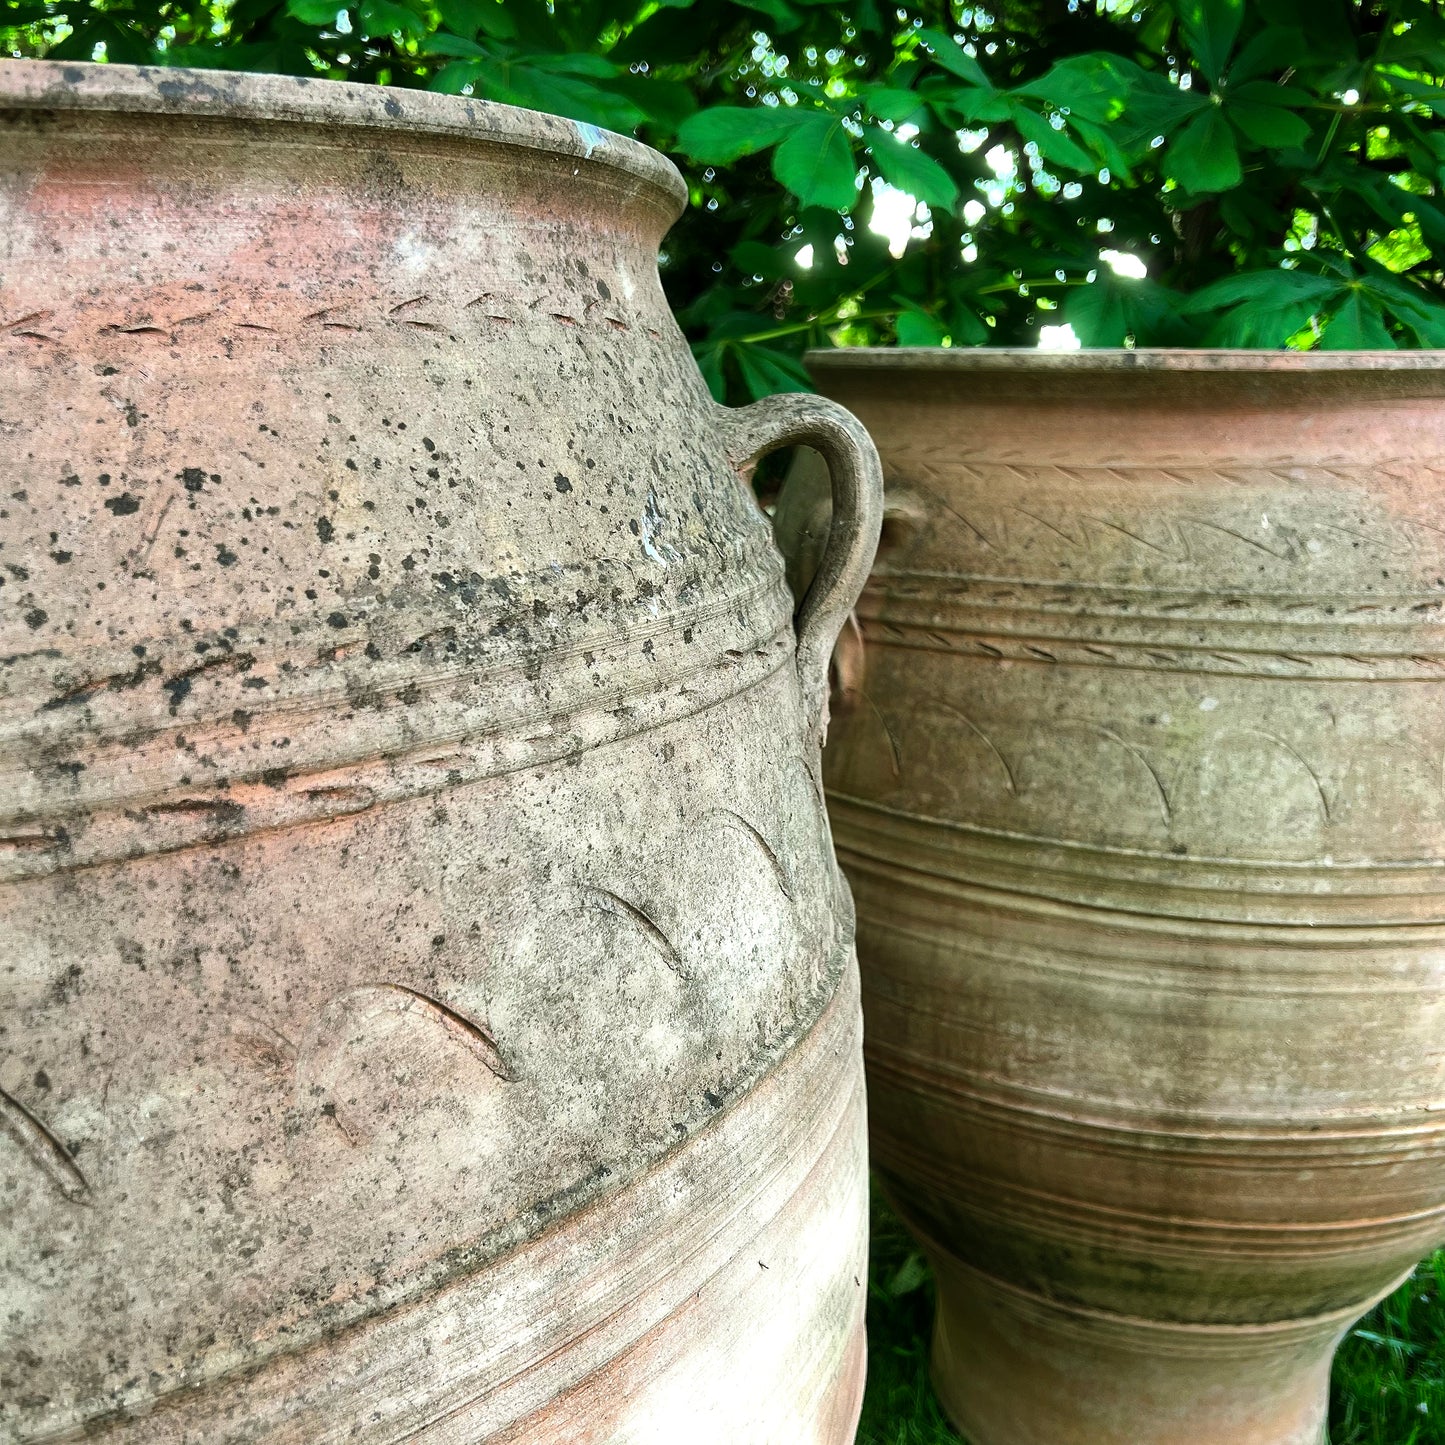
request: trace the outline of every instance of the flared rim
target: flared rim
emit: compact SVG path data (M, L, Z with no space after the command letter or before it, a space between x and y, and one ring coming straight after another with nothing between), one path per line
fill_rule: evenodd
M1445 373L1445 350L1389 351L1294 351L1251 349L1084 349L1073 351L1051 351L1034 348L969 348L869 346L811 349L804 360L810 372L862 369L975 373L1213 373L1273 375L1292 374L1338 375L1365 372Z
M315 78L196 69L60 61L0 59L0 111L72 111L184 116L367 129L406 135L435 135L529 149L623 171L658 192L675 220L687 202L687 185L667 157L636 140L582 122L502 104L469 98Z

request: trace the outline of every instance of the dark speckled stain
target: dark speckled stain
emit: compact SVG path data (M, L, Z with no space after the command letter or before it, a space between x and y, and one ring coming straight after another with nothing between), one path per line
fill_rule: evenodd
M59 1004L65 1004L74 999L79 989L84 973L83 967L77 963L71 963L51 979L50 993L54 1001Z
M65 706L81 704L101 691L117 692L138 686L148 677L156 675L161 669L158 660L150 659L139 661L134 669L97 678L86 679L62 690L42 704L41 711L52 711ZM138 655L145 653L142 647Z
M205 92L192 81L166 79L158 82L156 88L158 94L168 101L175 102L191 99Z
M444 593L457 598L470 607L477 604L482 594L483 587L490 584L495 592L495 583L487 584L477 572L471 572L461 578L448 571L433 574L432 579Z

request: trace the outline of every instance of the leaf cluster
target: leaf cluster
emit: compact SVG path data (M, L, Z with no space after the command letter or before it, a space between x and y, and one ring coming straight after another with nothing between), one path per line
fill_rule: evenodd
M897 0L432 0L3 0L0 43L8 53L273 71L426 88L536 108L634 134L674 155L685 170L693 203L665 245L664 280L713 390L734 400L807 384L797 357L807 345L889 342L917 345L1035 344L1049 326L1086 344L1384 348L1445 345L1445 130L1436 121L1445 95L1445 17L1424 0Z

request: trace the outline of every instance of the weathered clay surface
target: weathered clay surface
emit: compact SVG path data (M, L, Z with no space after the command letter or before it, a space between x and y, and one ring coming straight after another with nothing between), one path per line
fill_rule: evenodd
M672 167L641 146L556 119L458 100L270 78L11 62L0 65L0 569L0 1439L185 1442L841 1442L850 1438L861 1386L866 1179L851 909L832 860L817 776L823 661L871 557L878 516L876 458L857 425L830 402L792 397L733 414L712 404L660 294L654 254L683 197ZM795 435L827 447L848 517L795 640L781 564L738 468Z
M1439 357L903 352L814 354L813 371L826 393L854 408L881 446L889 494L880 559L837 660L848 699L828 753L829 801L838 848L858 901L873 1147L878 1168L939 1266L935 1375L944 1400L974 1445L1319 1445L1330 1355L1342 1331L1445 1233L1445 378ZM818 531L803 478L785 499L785 528Z

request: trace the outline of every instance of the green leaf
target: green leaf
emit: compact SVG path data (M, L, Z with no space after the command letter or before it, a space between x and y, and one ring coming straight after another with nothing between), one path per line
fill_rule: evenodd
M424 54L471 59L490 59L489 52L475 42L453 34L437 33L427 39L421 49Z
M1288 70L1299 62L1300 57L1310 53L1311 47L1301 30L1284 26L1268 26L1253 36L1243 47L1229 68L1229 82L1235 86L1262 74Z
M760 344L743 342L736 344L736 355L740 374L746 389L753 399L760 399L771 394L814 390L812 381L798 359Z
M955 90L947 99L947 111L965 125L984 124L1007 120L1011 115L1013 108L1008 93L991 89L964 88Z
M488 98L624 132L630 131L645 118L642 111L626 97L605 90L583 79L549 73L529 65L514 63L507 68L505 81L489 66L483 69L476 82L478 90Z
M1169 145L1164 158L1165 170L1191 195L1205 195L1230 190L1241 182L1243 174L1233 131L1216 106L1210 106L1187 124Z
M1408 225L1407 218L1412 217L1421 234L1433 246L1445 251L1445 215L1427 199L1406 191L1389 178L1365 172L1348 178L1346 189L1363 198L1379 216L1393 226Z
M710 165L724 164L775 145L794 130L809 113L778 107L725 107L720 106L699 111L683 122L677 133L678 148L695 160Z
M428 83L427 89L437 93L457 95L462 93L467 86L475 87L487 68L485 63L473 60L458 60L439 69Z
M1398 345L1390 335L1379 306L1360 286L1350 287L1347 298L1326 324L1320 344L1323 350L1395 350Z
M358 12L362 35L368 39L399 34L414 39L419 39L427 33L425 23L411 10L390 0L363 0Z
M720 403L726 403L726 381L723 360L728 344L710 341L702 343L694 343L692 348L696 362L714 400Z
M455 34L468 37L483 33L494 39L504 40L516 38L516 25L512 17L497 0L438 0L437 8L442 24Z
M753 337L758 331L761 323L758 314L752 310L730 309L719 313L715 308L705 308L698 318L707 324L711 338L733 340ZM729 298L720 288L716 294L719 305L727 306Z
M1294 149L1303 145L1310 135L1310 125L1303 117L1278 105L1261 103L1248 99L1237 99L1232 94L1225 104L1225 112L1232 124L1250 140L1261 146L1277 149Z
M1395 315L1400 322L1414 332L1421 347L1438 349L1445 348L1445 307L1436 305L1424 311L1404 314L1395 309Z
M1069 111L1070 120L1081 119L1103 125L1118 120L1125 112L1131 91L1143 73L1136 64L1105 53L1069 57L1058 62L1042 77L1013 89L1011 94L1042 100L1056 108Z
M1200 69L1212 85L1217 84L1236 41L1244 13L1244 0L1179 0L1177 8L1186 43Z
M993 84L978 61L948 36L932 29L921 29L915 32L917 36L929 49L933 59L939 66L976 87L992 90Z
M737 0L741 5L764 15L773 22L774 31L779 34L786 34L796 29L802 22L802 15L784 0Z
M895 326L897 341L900 346L941 346L947 334L942 326L924 311L917 309L907 309L898 315Z
M1237 306L1223 312L1206 329L1203 337L1205 345L1232 348L1254 347L1265 348L1283 347L1288 341L1306 328L1321 310L1321 299L1303 294L1296 295L1277 294L1273 300Z
M1445 308L1422 289L1389 272L1365 256L1362 261L1366 277L1366 291L1400 322L1414 331L1423 346L1435 348L1445 346Z
M654 145L670 145L679 126L699 109L693 89L685 82L660 78L654 74L637 74L622 71L610 82L609 89L628 97L646 114L648 126L654 128L648 139Z
M806 206L816 205L832 210L850 209L856 198L856 166L850 141L839 120L823 114L813 113L802 118L789 136L774 152L772 167L774 176Z
M1445 111L1445 89L1422 78L1403 73L1392 67L1377 69L1376 74L1388 82L1390 87L1412 97L1427 102L1437 115Z
M1319 0L1252 0L1253 7L1269 24L1296 29L1309 36L1311 51L1320 56L1347 54L1353 57L1359 42L1353 31L1351 12L1347 5L1333 3L1321 4Z
M1396 218L1402 224L1409 225L1408 218L1413 216L1415 225L1434 250L1438 260L1445 256L1445 217L1437 203L1440 191L1434 187L1436 200L1407 191L1392 178L1374 177L1376 193L1380 196L1384 205L1396 209Z
M1403 63L1405 68L1437 75L1445 74L1445 24L1440 16L1417 12L1411 18L1409 28L1398 27L1382 48L1393 62Z
M1251 348L1274 349L1282 348L1309 325L1317 309L1298 300L1276 307L1236 308L1222 315L1204 332L1203 341L1205 346L1229 349Z
M1295 86L1273 82L1254 80L1229 86L1224 96L1226 101L1244 100L1254 103L1295 108L1311 106L1316 99L1310 93Z
M852 21L857 28L867 34L881 35L887 33L888 26L877 0L851 0L850 11Z
M1211 107L1210 97L1198 91L1182 91L1159 75L1141 74L1138 84L1131 88L1122 120L1112 125L1121 148L1142 158L1152 154L1154 137L1170 136L1186 122Z
M287 0L286 13L303 24L320 27L330 27L334 25L339 11L345 7L336 0Z
M1132 166L1130 157L1120 148L1117 137L1117 127L1100 125L1086 120L1071 116L1071 126L1080 139L1090 146L1103 164L1109 168L1117 183L1128 186L1132 183Z
M929 1271L921 1253L914 1251L909 1253L902 1263L883 1287L884 1293L890 1298L898 1298L918 1290L926 1284L929 1278Z
M528 56L528 63L538 69L557 74L565 74L593 78L610 79L617 75L618 67L597 54L579 53Z
M1098 161L1074 142L1065 131L1057 129L1046 119L1021 104L1012 108L1011 117L1023 138L1036 146L1041 157L1048 162L1087 174L1098 170Z
M923 97L911 90L881 87L868 89L862 94L868 112L877 119L890 121L896 124L919 123L919 118L927 116L928 107Z
M1106 265L1099 266L1094 282L1072 290L1063 305L1062 318L1072 325L1083 346L1118 346L1131 338L1139 344L1177 345L1182 327L1179 294L1147 278L1121 277Z
M949 327L955 342L961 345L971 346L982 345L989 341L993 334L978 313L969 306L958 302L950 312Z
M1084 347L1121 347L1130 333L1130 322L1124 297L1110 275L1101 268L1099 277L1095 282L1072 291L1062 311L1063 319L1071 326Z
M951 209L959 199L959 186L942 165L919 149L889 132L876 127L869 127L866 134L871 154L883 178L888 184L908 193L929 205Z
M151 57L150 63L159 63L168 66L210 68L237 71L264 71L279 72L279 65L283 62L278 54L280 47L274 44L240 44L220 48L210 45L171 46L159 55ZM53 49L49 54L53 56L58 52Z
M787 258L776 249L757 241L749 240L736 244L729 253L729 258L736 267L745 274L751 276L756 275L768 280L779 279L787 270Z
M1281 269L1245 272L1225 277L1191 295L1184 304L1185 313L1193 314L1235 305L1277 306L1299 298L1317 306L1340 288L1337 280L1312 273Z

